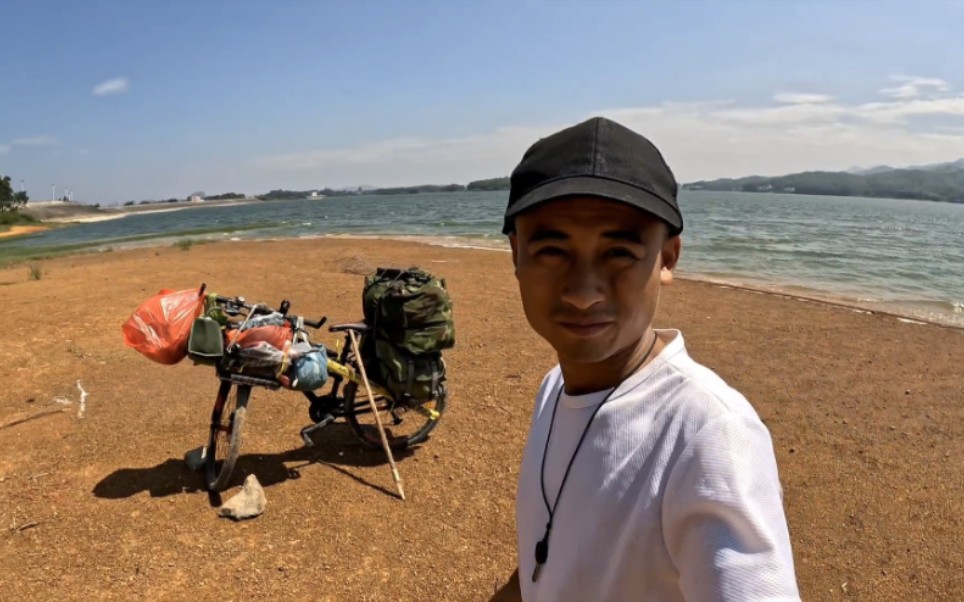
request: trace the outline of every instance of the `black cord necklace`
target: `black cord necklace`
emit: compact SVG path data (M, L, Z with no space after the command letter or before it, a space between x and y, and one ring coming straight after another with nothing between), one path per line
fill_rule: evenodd
M564 387L564 381L560 386L552 413L540 470L540 483L543 498L549 517L544 536L536 545L535 550L536 565L532 577L533 582L537 581L541 569L547 560L549 548L548 542L552 526L554 512L558 505L571 468L578 452L598 411L613 395L625 380L634 375L647 360L655 347L658 337L655 331L653 341L643 358L622 382L612 389L595 408L586 425L568 464L558 491L554 506L550 506L546 493L544 480L546 459L555 417Z

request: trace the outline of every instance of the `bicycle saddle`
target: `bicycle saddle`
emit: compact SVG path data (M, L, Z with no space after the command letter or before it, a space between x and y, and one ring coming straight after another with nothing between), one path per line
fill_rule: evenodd
M368 328L367 324L363 322L359 322L357 323L345 323L341 324L333 325L329 327L330 332L341 332L351 330L358 332L365 332Z

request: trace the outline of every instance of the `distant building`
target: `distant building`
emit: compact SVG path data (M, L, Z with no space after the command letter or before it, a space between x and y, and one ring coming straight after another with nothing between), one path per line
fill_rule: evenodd
M783 192L792 193L796 192L795 191L795 187L787 187L783 189Z
M189 197L188 201L192 203L202 203L204 200L201 196L197 195L193 195Z

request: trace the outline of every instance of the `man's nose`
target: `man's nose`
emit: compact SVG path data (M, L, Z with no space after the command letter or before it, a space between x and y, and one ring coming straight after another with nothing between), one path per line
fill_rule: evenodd
M581 261L573 264L567 275L562 296L563 301L579 310L587 310L596 304L603 302L605 298L604 289L604 280L592 264L586 261Z

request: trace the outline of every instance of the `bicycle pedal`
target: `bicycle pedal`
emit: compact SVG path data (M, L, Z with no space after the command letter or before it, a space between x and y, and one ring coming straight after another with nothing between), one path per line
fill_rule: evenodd
M333 421L334 417L330 414L317 423L302 428L300 432L301 437L307 447L313 447L314 444L310 437L311 434L325 427Z

